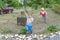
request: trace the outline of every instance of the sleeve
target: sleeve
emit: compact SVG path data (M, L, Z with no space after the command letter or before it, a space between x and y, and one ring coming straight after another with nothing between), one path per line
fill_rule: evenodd
M32 23L34 20L34 18L32 18Z
M47 11L45 11L45 12L47 16Z
M40 12L40 16L42 14L41 10Z
M28 19L28 14L26 12L25 14Z

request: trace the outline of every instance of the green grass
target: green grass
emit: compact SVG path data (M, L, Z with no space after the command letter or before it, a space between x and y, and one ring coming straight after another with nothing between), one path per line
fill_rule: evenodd
M12 30L8 28L5 28L3 31L4 34L12 33Z
M58 31L58 27L54 25L52 25L48 27L47 30L52 33L57 32Z

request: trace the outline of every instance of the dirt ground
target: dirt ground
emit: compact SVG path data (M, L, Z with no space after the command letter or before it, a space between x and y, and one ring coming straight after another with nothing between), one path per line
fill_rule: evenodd
M33 11L34 22L33 23L33 33L46 33L47 31L47 27L49 27L49 25L55 25L59 27L60 27L60 15L59 15L51 10L49 9L47 9L47 20L46 21L48 22L44 23L42 19L42 18L39 14L39 10L37 10ZM21 16L20 13L13 13L11 14L6 14L0 15L0 32L1 32L5 29L7 28L12 30L14 34L15 33L18 33L21 28L22 27L24 26L19 25L21 26L17 26L17 17L20 17Z
M56 25L59 29L60 27L60 15L59 15L53 11L49 9L45 9L47 10L47 15L46 19L47 17L46 23L44 23L41 16L39 16L39 13L34 14L34 16L35 20L33 24L33 33L49 33L47 31L47 27L49 27L51 25Z

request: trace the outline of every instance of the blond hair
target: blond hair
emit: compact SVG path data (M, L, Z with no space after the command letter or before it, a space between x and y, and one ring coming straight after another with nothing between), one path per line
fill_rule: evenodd
M41 8L41 10L44 10L44 8Z

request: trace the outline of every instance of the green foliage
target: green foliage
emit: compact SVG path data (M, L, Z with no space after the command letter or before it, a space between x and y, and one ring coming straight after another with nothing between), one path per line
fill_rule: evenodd
M60 6L60 0L57 0L57 4L59 4Z
M12 33L12 30L10 29L5 29L4 28L3 33Z
M43 6L44 7L48 6L49 7L53 7L55 3L56 4L60 4L60 0L23 0L24 2L24 6L29 6L35 9L39 8L37 7L39 6ZM0 9L2 9L6 7L6 4L9 4L15 8L19 8L22 7L22 4L19 3L19 0L0 0Z
M55 0L32 0L28 3L28 7L29 6L36 9L39 7L37 6L46 7L53 7L54 4L58 2Z
M29 6L35 9L37 9L40 4L41 4L40 1L41 0L31 0L28 4L27 2L28 6Z
M50 32L54 32L53 33L58 31L58 30L57 26L52 25L50 26L46 29Z
M53 8L51 9L53 10L58 14L60 14L60 5L59 4L55 4Z
M38 4L34 4L33 3L32 8L37 9L38 8Z
M0 10L6 7L6 3L1 0L0 1Z
M49 4L52 4L56 3L56 0L48 0Z
M19 34L26 34L27 32L25 27L22 27L19 32Z
M12 0L12 2L10 3L13 7L18 8L20 7L19 2L18 0Z
M60 0L47 0L47 4L49 4L48 7L52 7L56 4L60 4Z
M2 9L6 7L6 4L8 4L15 8L20 8L22 6L19 2L18 0L0 0L0 9Z

